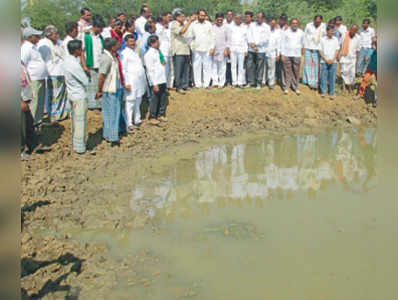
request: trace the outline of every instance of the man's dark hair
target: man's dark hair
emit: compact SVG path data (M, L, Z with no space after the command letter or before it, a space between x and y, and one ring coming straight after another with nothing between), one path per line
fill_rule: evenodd
M81 16L85 14L86 11L90 11L91 13L91 10L89 8L85 7L81 9L80 12Z
M334 25L330 24L329 24L326 29L328 31L334 29Z
M200 12L204 12L207 16L207 13L205 9L199 9L197 12L198 16Z
M340 16L336 16L335 20L338 21L343 21L343 18Z
M152 23L150 22L146 22L144 28L145 31L148 32L152 29Z
M117 15L117 17L119 17L123 15L125 16L127 15L123 12L119 12Z
M174 18L176 18L182 15L183 14L185 13L181 10L177 10L174 14Z
M158 36L156 35L153 35L149 36L149 37L147 42L148 46L152 46L155 42L159 40Z
M333 18L329 20L328 25L332 25L330 24L335 25L336 23L336 18Z
M113 22L114 27L115 26L122 26L123 24L123 22L121 20L117 19Z
M298 18L293 18L290 20L290 24L292 24L293 21L295 21L299 22Z
M106 38L104 41L104 48L109 51L118 43L118 40L116 38L112 38L112 37L110 38Z
M132 38L133 39L135 40L135 36L133 34L129 34L125 36L124 40L127 42L127 40Z
M252 18L253 16L254 15L252 11L245 11L244 15L247 16L245 15L250 15Z
M133 25L135 25L135 22L132 20L127 20L125 25L126 27L126 29L132 26Z
M271 23L274 19L277 23L277 17L273 16L269 18L269 20Z
M69 54L72 55L74 54L76 50L82 49L82 41L80 40L75 39L68 42L67 47Z
M314 17L314 21L315 20L319 18L322 20L323 20L323 16L321 15L317 15Z
M77 22L71 21L69 22L67 22L65 26L65 29L67 34L71 33L75 28L76 30L78 26Z
M363 21L364 24L365 22L369 24L371 23L371 20L369 18L365 18Z
M279 19L283 19L283 20L287 21L288 17L285 13L282 13L279 18Z
M149 6L147 5L143 5L140 10L140 15L143 15L145 12L148 7L149 9Z
M215 17L216 19L222 17L220 18L224 18L224 13L220 12L218 13L216 13Z
M104 21L102 16L97 14L93 16L92 21L92 26L100 28L102 28L106 27L105 21Z
M258 11L257 14L261 14L262 17L265 18L265 13L262 11Z

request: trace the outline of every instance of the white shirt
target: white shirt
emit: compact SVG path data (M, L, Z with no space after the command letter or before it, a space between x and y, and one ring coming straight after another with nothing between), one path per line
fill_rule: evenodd
M165 65L162 65L160 61L160 55L158 50L151 47L150 48L145 55L144 59L146 68L147 70L147 74L148 80L151 86L157 85L164 84L167 82Z
M274 28L273 30L270 30L270 36L267 49L266 52L266 56L272 58L274 58L280 55L281 51L281 42L282 30L278 28Z
M25 41L21 47L21 59L29 73L31 80L41 80L45 79L48 75L47 68L45 63L39 51L38 52L38 47L34 45L29 41Z
M333 38L329 38L326 36L321 39L320 46L320 50L323 54L326 59L333 59L336 53L340 48L340 45L338 40L337 37L333 36L331 37ZM322 58L322 62L324 62L323 60ZM335 59L334 63L336 61Z
M113 37L111 35L111 33L112 27L110 26L103 28L103 30L101 34L104 39Z
M359 32L360 38L360 47L363 48L372 48L372 39L375 35L375 31L373 28L369 27L368 27L366 31L362 28L360 30L360 34Z
M297 28L298 29L294 32L291 28L286 29L288 30L282 31L281 42L281 53L283 56L290 57L301 57L302 55L301 51L304 46L304 33L301 29Z
M268 24L264 23L260 24L260 26L257 22L253 22L249 25L248 30L248 35L249 51L254 52L255 52L250 46L251 43L254 43L258 49L258 53L265 53L267 49L270 36L270 27Z
M164 56L171 56L171 33L170 28L167 28L161 24L157 23L156 26L156 35L158 35L160 43L160 47L159 48Z
M100 36L101 35L94 35L92 32L91 34L92 41L93 61L93 67L94 69L98 69L100 65L100 60L103 52L101 39ZM83 49L85 49L85 42L83 38Z
M73 38L71 36L67 35L66 36L62 42L62 45L66 54L66 55L70 55L69 50L68 52L67 44L70 43L68 42L73 40Z
M342 63L346 63L351 62L354 60L355 61L357 57L357 53L360 49L360 39L358 34L356 34L352 39L351 37L348 54L347 56L341 56L340 62ZM344 42L345 36L342 41L343 44Z
M189 30L188 36L192 38L192 51L199 51L208 52L215 47L215 35L211 24L209 21L205 21L202 23L196 21L192 23L188 30Z
M230 30L227 32L229 33L228 40L228 47L232 53L233 52L244 53L248 51L247 25L242 24L238 25L234 24L235 25L230 25Z
M137 34L141 37L144 34L145 30L145 24L147 23L147 19L145 17L141 16L140 17L136 19L135 24Z
M326 27L325 23L322 23L316 28L313 22L307 24L305 29L304 48L312 50L319 50L320 48L320 39L326 35Z
M340 32L341 36L340 43L341 44L347 32L347 28L346 25L342 24L337 28L335 25L335 31L336 29Z
M63 76L63 73L61 65L65 58L65 54L64 49L60 41L58 40L56 46L52 41L47 38L42 38L37 45L37 47L43 59L46 64L49 77L50 76Z
M125 85L131 85L131 90L129 91L125 90L126 100L134 100L142 96L146 91L147 84L146 79L145 71L143 66L142 61L139 56L135 51L130 48L126 47L121 53L121 58L122 70L125 82Z

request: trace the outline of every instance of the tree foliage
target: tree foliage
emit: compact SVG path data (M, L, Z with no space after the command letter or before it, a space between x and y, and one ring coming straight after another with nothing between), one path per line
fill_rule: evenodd
M186 14L190 14L200 9L205 9L212 17L218 12L225 12L228 8L237 11L242 11L248 9L255 11L263 10L267 16L277 16L284 12L290 17L298 17L302 26L312 20L315 14L323 14L325 22L338 15L342 16L345 23L350 24L355 23L360 24L363 18L368 17L376 21L377 16L377 9L376 0L261 0L248 1L234 0L221 0L217 1L211 0L108 0L35 0L32 5L25 5L22 11L22 18L29 17L33 26L39 29L43 29L46 25L51 24L55 25L63 35L65 23L72 20L78 20L80 15L79 11L83 7L88 7L92 9L93 13L99 14L103 16L107 19L122 11L131 16L138 16L140 7L144 4L149 4L154 15L158 15L162 12L169 11L177 7L183 8Z

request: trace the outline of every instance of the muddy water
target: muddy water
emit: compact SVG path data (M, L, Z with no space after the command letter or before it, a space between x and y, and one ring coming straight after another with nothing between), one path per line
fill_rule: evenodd
M139 229L121 228L113 232L98 230L73 232L73 238L89 242L103 242L107 244L113 257L120 258L146 251L159 262L155 267L145 265L135 271L140 275L136 279L119 277L117 286L107 299L130 299L129 295L135 295L136 299L177 299L188 297L199 299L325 299L393 299L391 290L382 289L382 282L390 279L391 271L380 264L383 259L383 242L388 234L383 229L383 216L377 208L377 183L376 131L372 129L351 129L347 131L332 131L323 133L259 138L242 143L217 144L195 154L192 159L182 159L172 163L159 175L131 184L131 191L117 195L118 201L128 201L131 214L145 218L147 225Z

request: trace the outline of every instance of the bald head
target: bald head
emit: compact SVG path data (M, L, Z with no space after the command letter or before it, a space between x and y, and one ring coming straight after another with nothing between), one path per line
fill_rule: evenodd
M353 24L350 29L349 32L350 36L353 37L355 36L358 31L359 27L357 26L359 25Z

